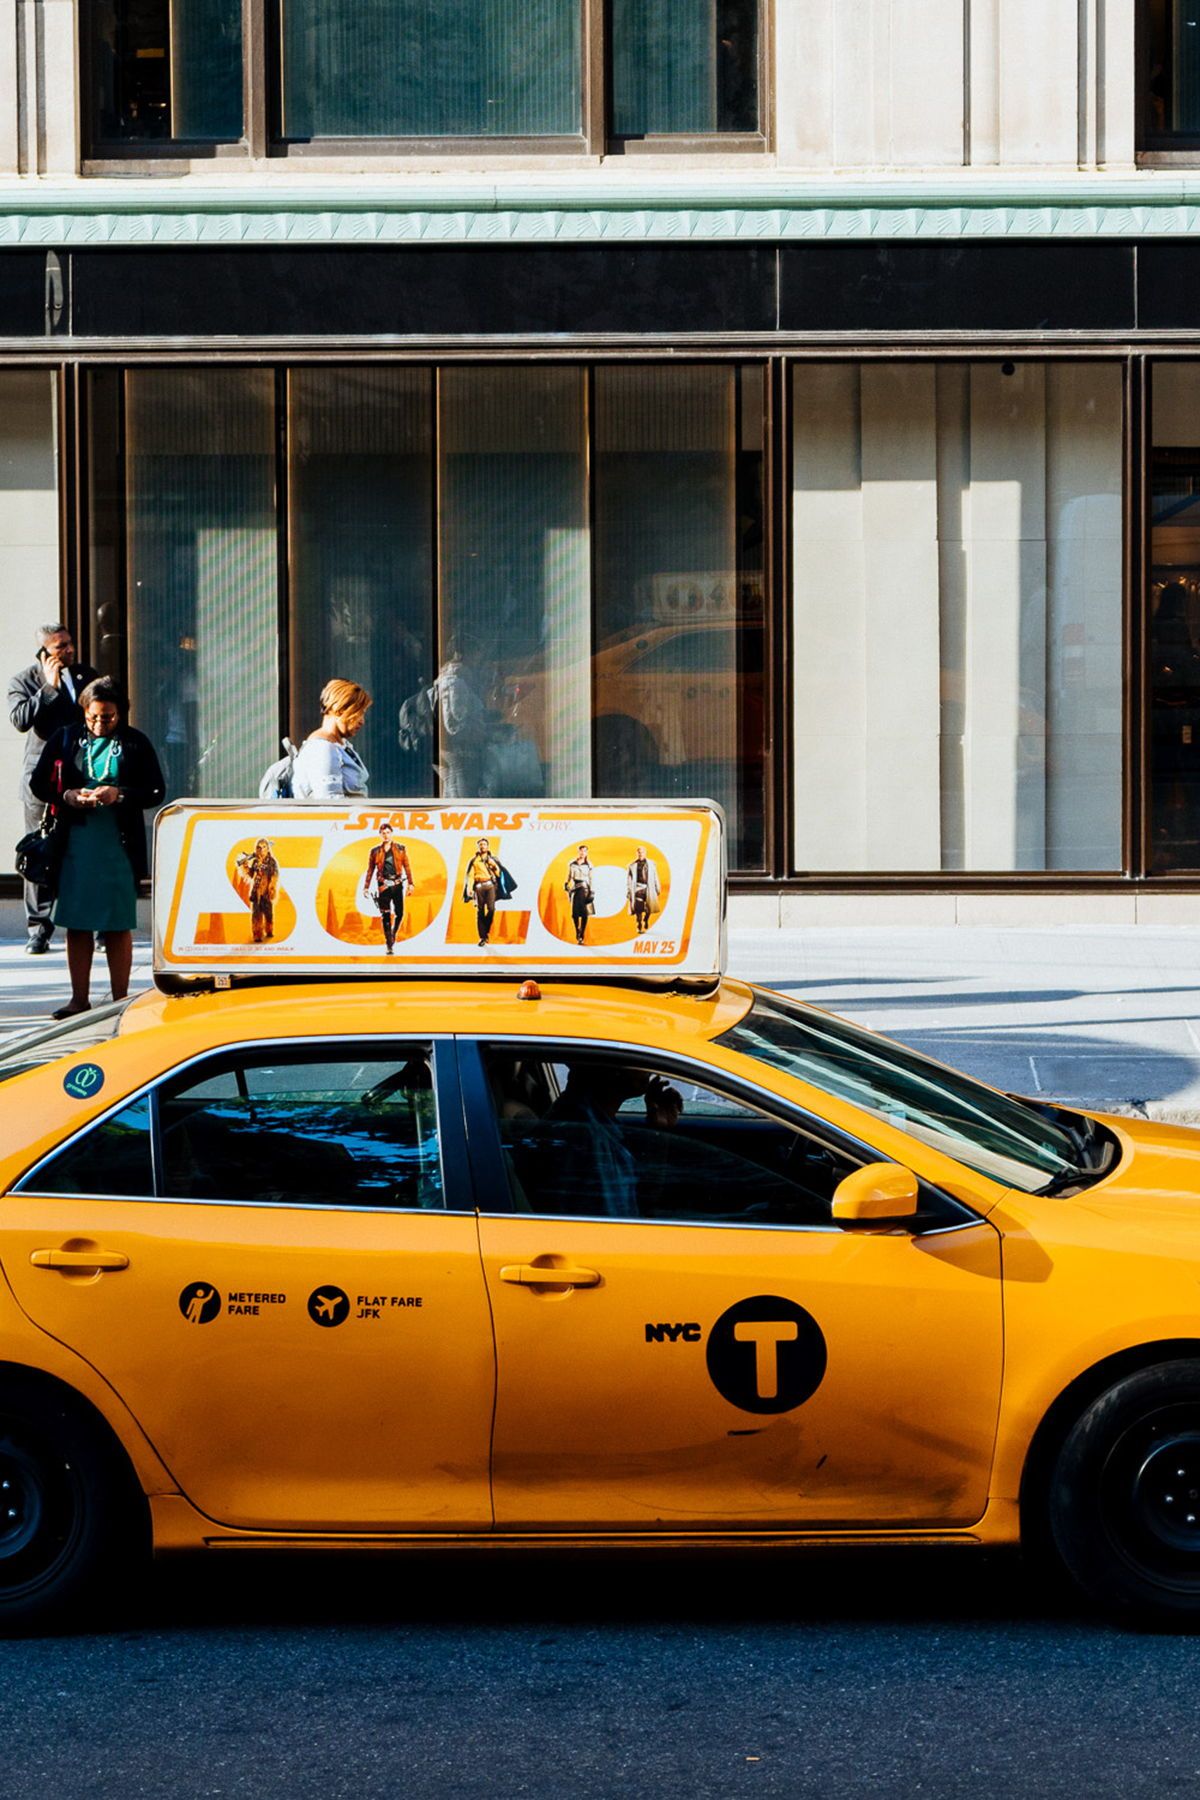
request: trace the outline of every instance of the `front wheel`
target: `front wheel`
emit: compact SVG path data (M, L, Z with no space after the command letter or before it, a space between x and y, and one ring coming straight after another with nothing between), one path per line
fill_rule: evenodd
M1052 1542L1075 1584L1107 1611L1132 1621L1175 1626L1200 1625L1200 1359L1159 1364L1127 1376L1095 1400L1070 1429L1059 1453L1049 1491L1048 1520Z
M0 1634L43 1628L75 1617L111 1580L127 1579L138 1558L141 1495L131 1495L116 1455L99 1427L84 1410L52 1390L18 1381L11 1388L0 1387Z

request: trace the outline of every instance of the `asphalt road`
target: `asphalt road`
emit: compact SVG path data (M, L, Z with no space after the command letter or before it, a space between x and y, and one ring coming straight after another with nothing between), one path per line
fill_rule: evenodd
M160 1568L134 1617L113 1632L0 1644L0 1766L5 1793L72 1799L162 1796L432 1797L699 1800L722 1795L1161 1796L1200 1788L1199 1643L1119 1631L1035 1592L1012 1557L927 1551L722 1559L383 1559L225 1560Z

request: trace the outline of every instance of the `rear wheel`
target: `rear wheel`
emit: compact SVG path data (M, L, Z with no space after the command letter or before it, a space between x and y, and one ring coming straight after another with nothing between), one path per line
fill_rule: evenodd
M1066 1569L1080 1588L1110 1613L1151 1623L1200 1626L1200 1359L1160 1364L1127 1376L1093 1402L1066 1435L1050 1483L1048 1514L1051 1539Z
M0 1632L16 1632L55 1624L78 1614L111 1579L126 1577L139 1560L137 1552L144 1544L144 1504L104 1431L86 1411L54 1388L17 1379L11 1386L0 1383Z

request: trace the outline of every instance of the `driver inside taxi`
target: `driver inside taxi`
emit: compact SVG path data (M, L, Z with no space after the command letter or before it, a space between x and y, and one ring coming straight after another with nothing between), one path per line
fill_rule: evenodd
M645 1124L652 1129L671 1130L683 1112L683 1096L662 1077L619 1065L583 1062L572 1066L565 1087L544 1116L549 1120L587 1127L569 1134L556 1170L557 1183L565 1194L577 1196L582 1212L594 1211L616 1218L639 1218L637 1162L618 1115L623 1104L640 1095L645 1101Z

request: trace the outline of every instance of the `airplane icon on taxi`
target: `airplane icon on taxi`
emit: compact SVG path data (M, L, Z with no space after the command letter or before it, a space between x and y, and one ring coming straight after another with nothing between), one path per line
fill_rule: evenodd
M314 1291L308 1301L309 1317L318 1325L329 1327L342 1323L349 1310L349 1299L344 1291L334 1286L328 1286Z

